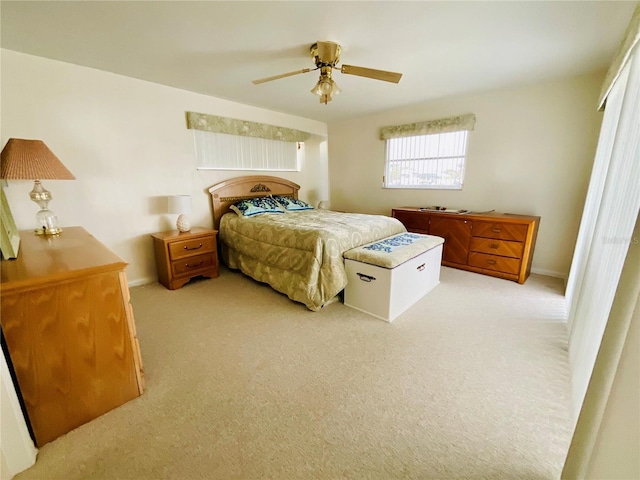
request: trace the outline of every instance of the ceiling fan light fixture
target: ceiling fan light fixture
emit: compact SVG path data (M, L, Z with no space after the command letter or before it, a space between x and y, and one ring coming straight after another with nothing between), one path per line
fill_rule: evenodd
M312 93L316 95L321 96L325 95L326 93L323 87L326 85L326 81L323 85L323 79L321 78L314 86L310 91Z
M333 91L332 79L321 79L319 82L319 89L323 95L326 95Z
M333 96L338 94L342 91L338 86L334 80L327 76L321 76L315 86L311 89L311 93L318 95L320 99L320 103L327 103L333 99Z

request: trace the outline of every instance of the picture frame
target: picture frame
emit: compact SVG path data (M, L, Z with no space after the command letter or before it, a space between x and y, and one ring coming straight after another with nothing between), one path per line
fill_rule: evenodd
M20 244L20 237L13 218L4 190L4 186L0 186L1 197L0 208L0 221L1 225L0 232L0 248L3 259L8 260L17 258Z

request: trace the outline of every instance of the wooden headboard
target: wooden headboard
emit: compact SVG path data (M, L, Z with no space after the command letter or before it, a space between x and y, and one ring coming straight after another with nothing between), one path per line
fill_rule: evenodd
M260 175L256 176L249 176L237 177L223 181L210 187L209 190L212 200L214 227L215 229L219 229L220 218L226 213L230 211L230 205L243 199L252 198L270 195L280 195L292 197L297 199L300 186L286 179L272 176Z

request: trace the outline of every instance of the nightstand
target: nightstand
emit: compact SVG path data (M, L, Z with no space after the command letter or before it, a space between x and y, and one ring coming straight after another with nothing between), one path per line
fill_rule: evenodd
M216 242L217 230L195 227L188 232L180 232L176 230L156 233L151 235L153 239L158 277L158 281L167 288L171 290L180 288L196 276L202 276L213 278L218 277L218 259Z

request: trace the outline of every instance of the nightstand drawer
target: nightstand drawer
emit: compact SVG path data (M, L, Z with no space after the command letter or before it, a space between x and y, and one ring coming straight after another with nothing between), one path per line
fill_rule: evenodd
M510 258L493 255L489 255L481 253L471 252L470 251L468 259L468 264L475 267L512 274L518 274L520 269L521 259L517 258Z
M470 251L515 258L519 259L522 257L523 247L523 243L518 242L483 238L475 237L471 238Z
M198 271L210 269L215 265L214 255L210 253L206 253L201 255L193 256L180 260L171 262L171 266L174 277L187 275L188 276L196 275Z
M497 223L477 221L473 221L472 234L475 237L493 238L498 239L516 241L526 241L528 226L523 224Z
M169 249L169 253L171 260L176 260L185 257L211 252L215 250L215 236L207 236L180 241L176 241L172 242L168 245Z

